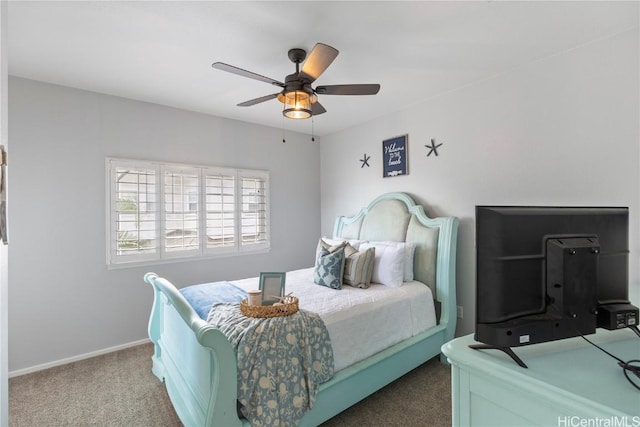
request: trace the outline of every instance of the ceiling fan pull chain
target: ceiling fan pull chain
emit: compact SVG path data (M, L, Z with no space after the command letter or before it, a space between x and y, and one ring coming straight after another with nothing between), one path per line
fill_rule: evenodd
M282 142L285 143L286 143L285 134L285 124L284 115L282 118Z
M311 139L314 143L315 142L314 131L314 117L312 114L311 119L311 124L312 130Z

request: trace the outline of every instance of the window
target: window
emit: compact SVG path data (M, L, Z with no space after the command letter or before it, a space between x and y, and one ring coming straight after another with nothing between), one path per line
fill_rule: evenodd
M108 201L108 264L112 265L180 259L267 250L269 246L269 172L115 159L107 159Z

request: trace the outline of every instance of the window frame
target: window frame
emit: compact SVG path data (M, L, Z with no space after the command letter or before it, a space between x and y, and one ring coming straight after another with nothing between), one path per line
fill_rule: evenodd
M270 248L270 176L269 171L221 167L204 165L192 165L177 163L115 158L107 157L106 162L106 259L108 268L114 268L221 257L244 255L268 252ZM118 205L116 171L122 167L137 169L153 170L155 179L155 208L154 217L156 249L153 253L118 254L118 216L117 209ZM166 224L167 216L165 195L166 173L176 173L197 174L197 236L199 240L197 249L179 250L167 250L167 230L172 230ZM207 207L207 177L218 176L228 179L233 176L232 212L233 224L233 243L219 246L209 246ZM256 243L242 244L242 182L246 178L262 180L264 191L264 211L264 239ZM182 203L191 206L191 197L184 193Z

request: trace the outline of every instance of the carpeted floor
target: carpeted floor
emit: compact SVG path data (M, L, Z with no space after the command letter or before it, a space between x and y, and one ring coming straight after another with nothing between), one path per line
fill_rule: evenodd
M64 426L91 426L162 427L181 426L168 397L164 386L151 372L151 356L153 352L151 343L70 364L9 379L9 427ZM322 427L372 426L451 426L450 368L435 358L323 424Z

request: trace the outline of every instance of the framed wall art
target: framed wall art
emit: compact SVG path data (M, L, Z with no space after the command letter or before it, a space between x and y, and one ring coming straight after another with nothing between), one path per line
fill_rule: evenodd
M408 156L407 147L408 135L402 135L391 139L383 140L383 177L390 177L408 174Z

